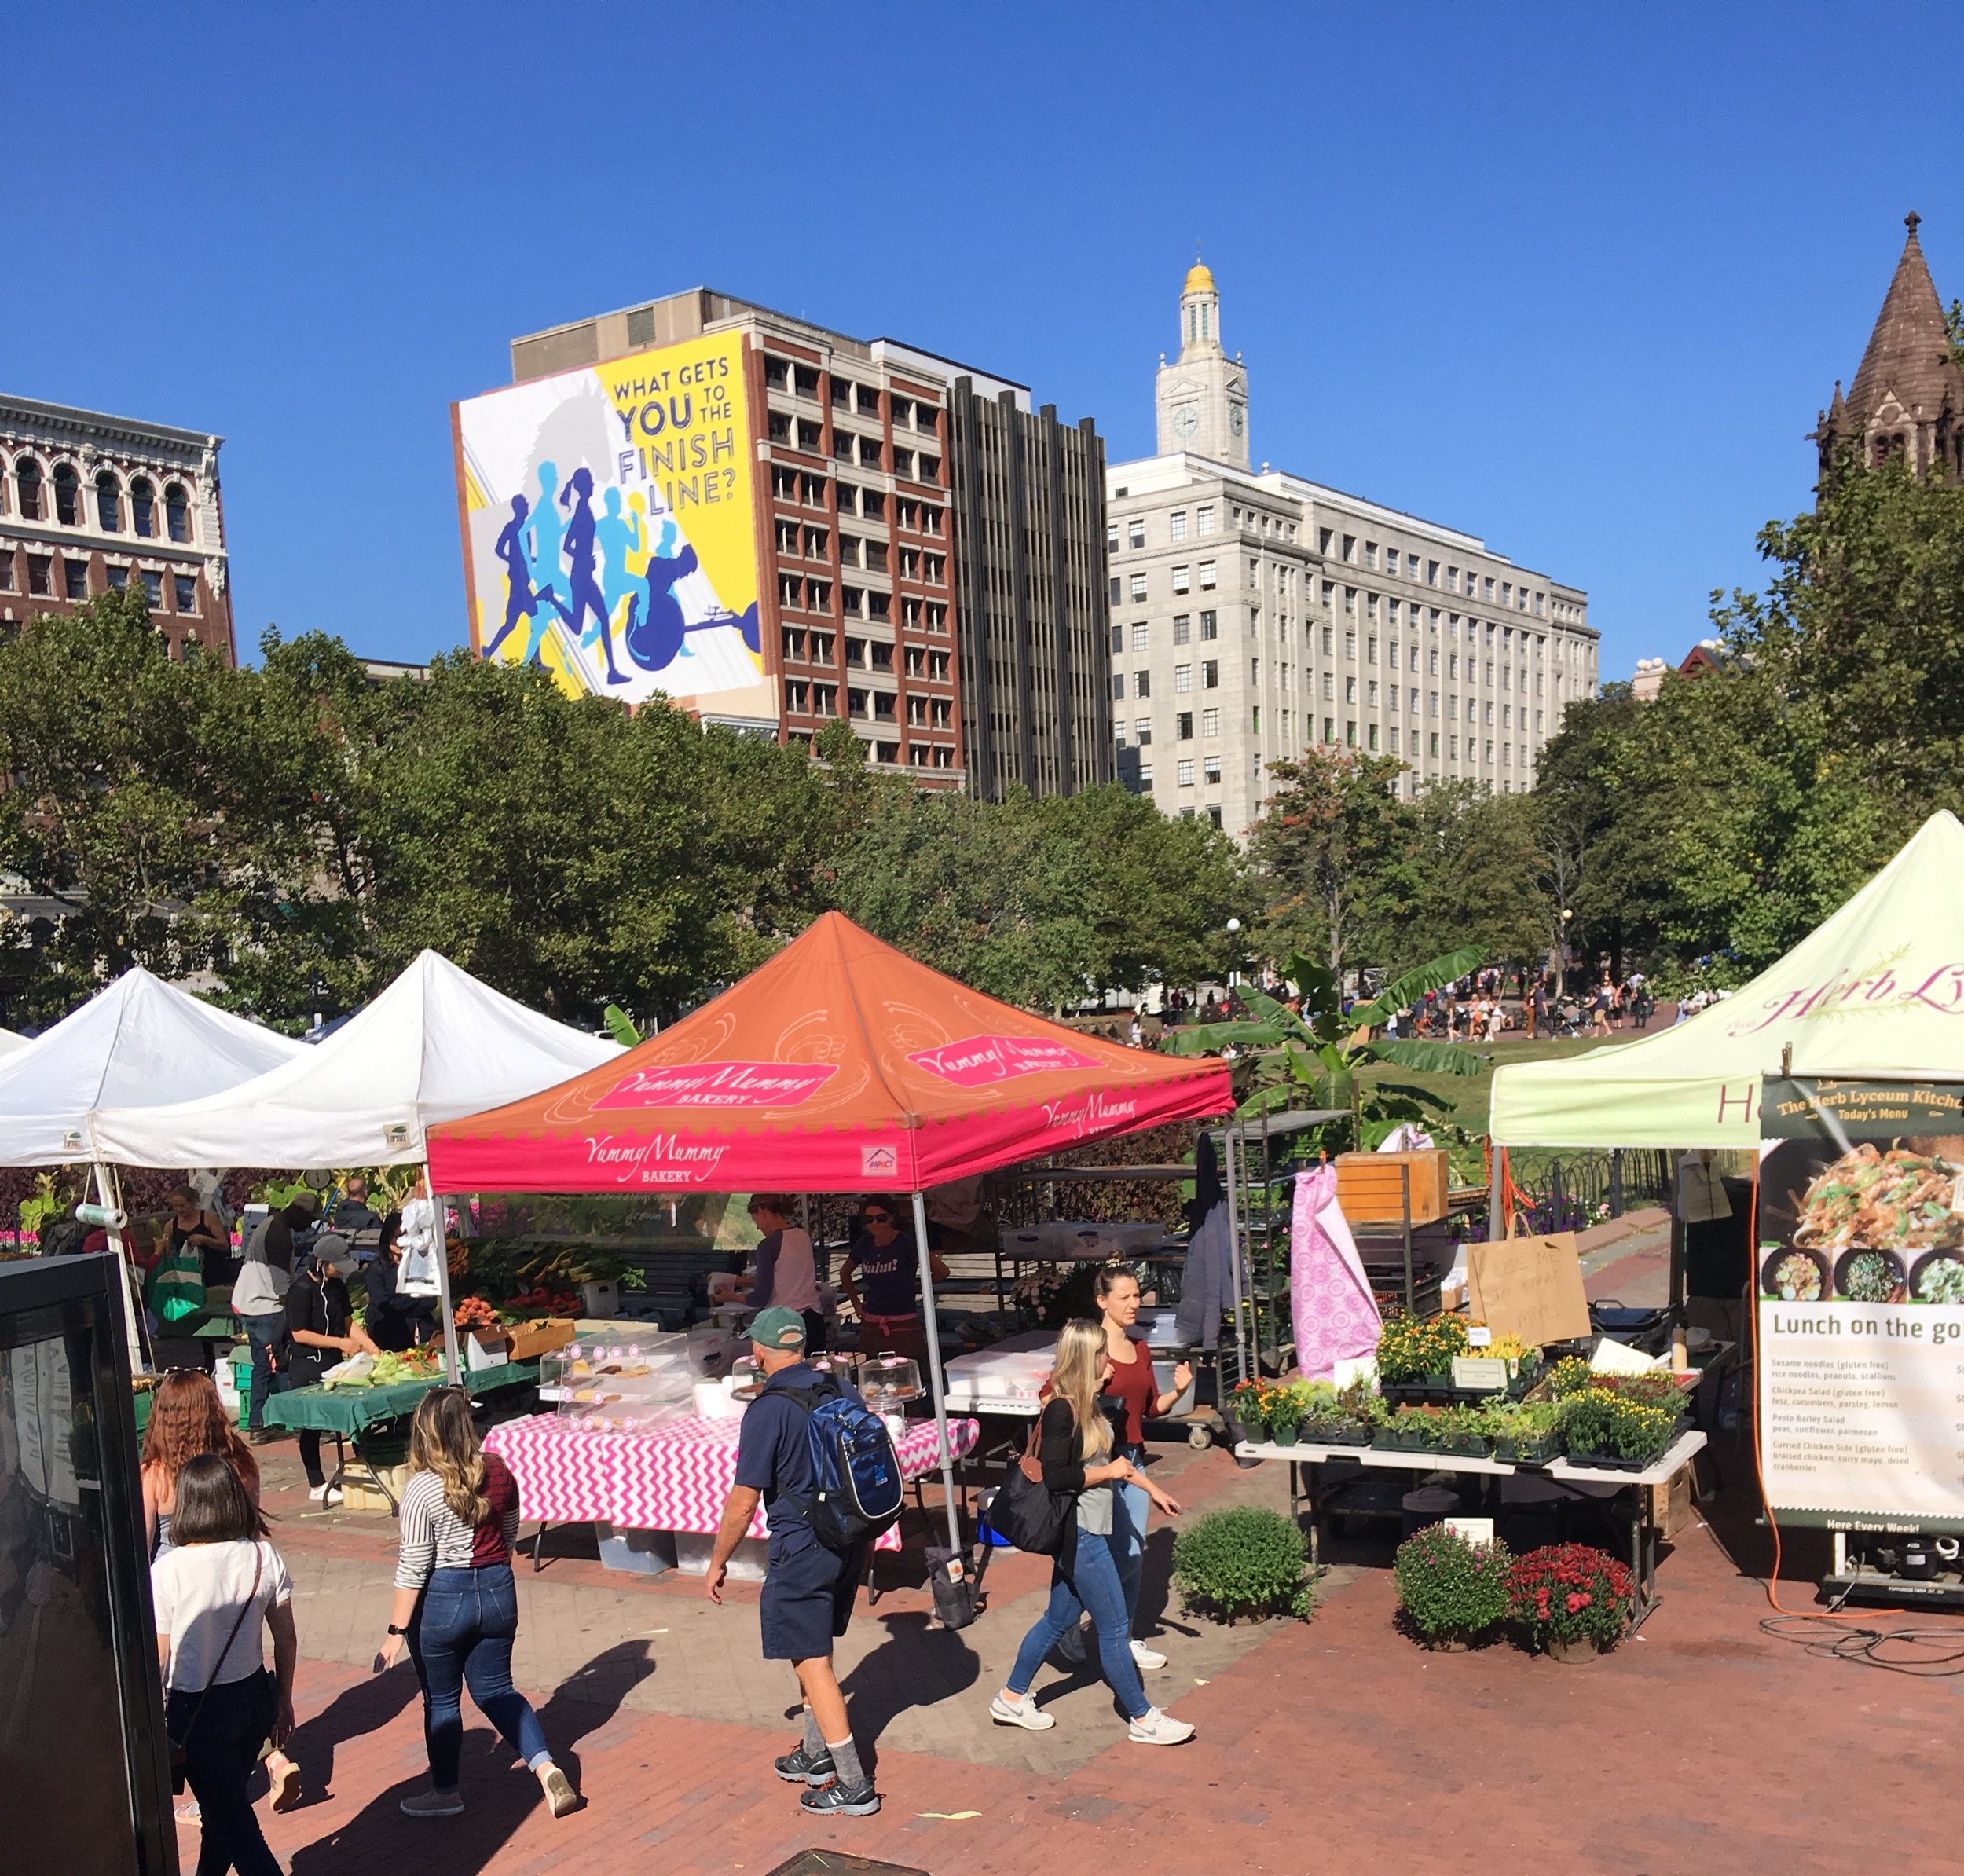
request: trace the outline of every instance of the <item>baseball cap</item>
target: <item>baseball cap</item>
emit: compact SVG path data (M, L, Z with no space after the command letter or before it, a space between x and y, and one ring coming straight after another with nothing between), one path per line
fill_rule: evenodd
M286 1209L298 1211L309 1217L317 1216L321 1204L318 1194L310 1189L302 1189L291 1198Z
M754 1345L779 1350L803 1348L806 1339L806 1328L801 1314L786 1306L774 1306L760 1311L749 1325L749 1339Z
M334 1233L326 1233L317 1239L310 1253L316 1263L330 1267L344 1277L357 1268L357 1259L353 1248L346 1238Z

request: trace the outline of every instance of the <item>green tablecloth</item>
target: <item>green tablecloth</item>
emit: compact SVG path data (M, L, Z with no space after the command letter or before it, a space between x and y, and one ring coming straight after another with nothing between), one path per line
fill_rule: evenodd
M268 1425L295 1430L317 1430L346 1436L357 1434L365 1428L412 1414L423 1397L434 1387L444 1384L440 1377L383 1387L327 1388L314 1386L273 1394L266 1402L266 1417ZM537 1364L504 1364L465 1375L464 1385L473 1396L537 1381Z

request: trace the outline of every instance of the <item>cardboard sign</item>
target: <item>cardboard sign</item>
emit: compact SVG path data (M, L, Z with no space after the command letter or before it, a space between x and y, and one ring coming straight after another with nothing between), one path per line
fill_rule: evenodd
M1492 1243L1471 1244L1468 1251L1471 1315L1497 1332L1517 1333L1530 1347L1589 1336L1591 1327L1574 1233L1562 1233L1544 1237L1519 1237Z
M1509 1380L1507 1362L1504 1359L1465 1357L1455 1357L1452 1364L1453 1387L1460 1389L1496 1391L1505 1389Z
M1491 1518L1472 1517L1448 1517L1442 1521L1446 1530L1477 1547L1489 1547L1493 1543L1495 1536L1495 1520Z

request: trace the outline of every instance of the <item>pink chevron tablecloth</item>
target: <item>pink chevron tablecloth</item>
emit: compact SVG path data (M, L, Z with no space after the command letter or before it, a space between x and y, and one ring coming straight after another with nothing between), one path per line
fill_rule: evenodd
M598 1522L625 1528L715 1534L735 1474L740 1420L690 1417L669 1422L648 1432L588 1431L550 1412L503 1423L488 1431L483 1445L503 1457L518 1484L523 1516L550 1522ZM903 1477L911 1481L937 1469L936 1424L929 1420L911 1423L896 1446ZM973 1451L979 1436L979 1423L967 1418L949 1420L950 1443L957 1457ZM760 1504L748 1535L765 1536L765 1517ZM878 1541L878 1548L899 1548L898 1533L889 1530Z

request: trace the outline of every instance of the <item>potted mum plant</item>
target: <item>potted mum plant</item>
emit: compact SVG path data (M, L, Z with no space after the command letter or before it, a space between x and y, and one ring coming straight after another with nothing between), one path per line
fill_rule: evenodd
M1442 1651L1461 1651L1486 1636L1508 1616L1511 1555L1499 1540L1477 1545L1441 1524L1420 1530L1399 1547L1394 1556L1394 1576L1402 1616L1426 1647Z
M1537 1549L1514 1562L1508 1581L1510 1618L1521 1627L1531 1648L1563 1663L1589 1659L1614 1647L1624 1634L1634 1600L1634 1584L1629 1568L1599 1549L1583 1544L1565 1544Z
M1668 1409L1647 1406L1607 1389L1589 1387L1568 1397L1561 1405L1561 1424L1566 1455L1574 1464L1608 1469L1640 1471L1662 1456L1676 1434L1676 1416Z

